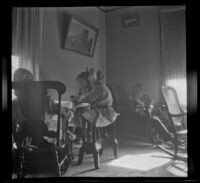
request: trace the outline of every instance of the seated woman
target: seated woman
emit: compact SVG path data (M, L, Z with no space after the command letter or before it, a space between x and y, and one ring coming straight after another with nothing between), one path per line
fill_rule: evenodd
M107 126L111 124L116 120L117 114L114 110L112 106L113 101L111 93L107 86L101 81L97 79L96 75L93 69L91 69L88 71L80 73L77 77L78 82L81 87L85 87L89 83L91 87L91 88L90 92L81 98L77 101L78 104L82 103L86 103L90 104L86 107L81 108L77 108L75 115L77 115L80 123L81 119L83 119L94 124L97 127L103 127Z
M17 146L21 145L23 138L22 132L26 125L26 123L25 123L27 120L25 116L22 113L20 109L20 101L22 101L23 97L23 93L21 90L17 89L16 88L14 92L17 97L17 98L12 101L12 119L14 134L14 139L16 142ZM47 116L43 116L43 118L42 123L38 123L43 130L44 134L46 134L52 136L52 135L55 136L55 133L52 132L48 130L45 117L48 117L48 113L51 114L57 114L58 106L49 96L46 96L46 106ZM26 82L33 81L33 76L31 72L25 69L21 68L20 68L15 71L13 80L15 81L22 82ZM69 112L64 109L62 111L63 116L67 118L69 114L67 113ZM42 139L43 144L48 144L47 139ZM31 140L27 141L25 140L25 142L30 142L24 145L28 146L30 147ZM36 147L34 146L33 146L31 147ZM41 143L41 138L40 141Z

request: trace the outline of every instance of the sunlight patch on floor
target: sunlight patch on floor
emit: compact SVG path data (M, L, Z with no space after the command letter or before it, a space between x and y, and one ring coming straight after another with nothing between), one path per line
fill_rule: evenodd
M135 155L126 155L118 159L113 161L110 163L108 163L108 165L118 167L120 167L132 169L143 171L148 171L155 168L166 164L171 160L169 156L164 153L156 152L152 153L150 153Z

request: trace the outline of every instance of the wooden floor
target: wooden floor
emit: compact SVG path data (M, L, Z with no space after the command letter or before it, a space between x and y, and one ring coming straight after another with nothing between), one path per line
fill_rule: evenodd
M82 165L76 165L78 157L78 147L74 150L75 158L71 166L63 177L187 177L187 166L186 162L172 160L172 158L164 152L147 142L143 139L139 137L133 136L127 136L119 139L119 146L118 159L114 159L113 151L108 143L100 160L100 170L94 170L93 160L92 155L85 155Z

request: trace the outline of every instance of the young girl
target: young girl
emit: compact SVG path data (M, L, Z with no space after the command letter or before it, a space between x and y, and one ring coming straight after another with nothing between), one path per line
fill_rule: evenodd
M77 80L82 87L84 87L88 82L91 87L91 90L84 96L77 101L79 103L87 103L90 105L89 106L82 108L80 109L82 110L77 110L77 113L80 118L84 118L86 120L94 124L98 127L103 127L107 126L111 124L116 120L117 114L114 110L112 106L113 100L111 93L107 86L102 82L102 75L99 71L97 75L96 75L93 68L89 70L78 75Z

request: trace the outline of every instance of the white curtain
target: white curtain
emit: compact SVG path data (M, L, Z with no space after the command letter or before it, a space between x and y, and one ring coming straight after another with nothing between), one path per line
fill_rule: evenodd
M25 68L29 70L33 73L35 81L39 79L39 65L41 52L42 42L42 13L40 8L13 8L12 15L12 56L17 57L19 61L19 67Z
M162 42L162 65L163 83L166 85L172 86L176 89L179 99L180 104L184 108L186 108L187 104L187 91L186 68L186 30L185 15L185 11L184 6L183 8L177 9L165 10L161 11L161 20Z

